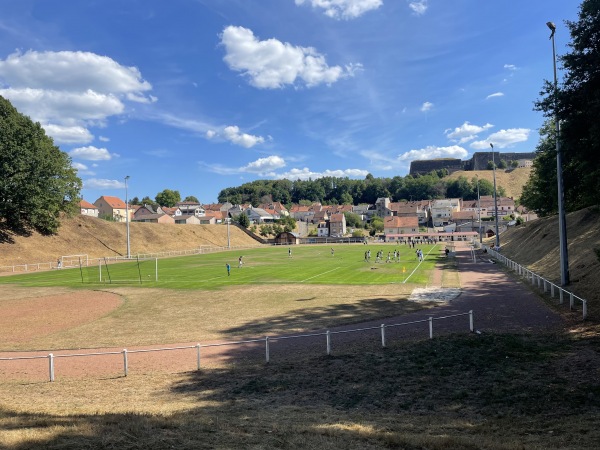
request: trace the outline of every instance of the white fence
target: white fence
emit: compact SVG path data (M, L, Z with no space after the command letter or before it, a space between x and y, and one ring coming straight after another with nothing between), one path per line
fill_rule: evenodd
M544 293L549 292L553 299L558 293L559 300L559 304L563 304L565 297L569 297L569 306L571 310L575 310L575 300L581 302L582 306L582 318L586 320L587 314L587 300L584 299L542 277L513 261L496 251L488 247L484 247L490 255L527 280L531 281L531 285L537 285Z
M443 320L463 316L469 316L469 331L474 332L473 310L468 312L439 317L431 316L427 319L395 324L383 324L377 326L348 330L336 330L298 335L271 337L267 336L263 338L211 344L199 344L187 346L134 350L123 349L122 351L69 354L60 354L56 355L51 353L46 356L8 357L0 358L0 361L35 360L48 359L49 382L55 381L55 360L61 358L70 358L115 355L121 354L123 358L123 370L124 376L128 376L128 358L130 354L192 349L196 349L196 358L197 370L201 369L201 349L203 348L227 346L260 342L264 342L265 348L265 362L270 363L270 342L321 336L326 336L326 355L332 355L332 336L343 334L375 330L380 330L381 347L386 348L386 329L390 328L422 323L428 323L429 339L433 339L433 322L437 320Z
M212 253L234 250L240 250L261 247L259 245L255 246L240 246L220 247L202 246L194 249L169 251L131 255L131 259L124 256L115 256L96 258L86 258L85 265L98 265L98 261L107 262L115 262L142 259L161 258L181 256ZM9 266L0 266L0 273L18 273L33 272L56 269L59 268L57 262L45 262L41 263L22 264ZM62 268L79 267L79 261L75 265L63 265Z

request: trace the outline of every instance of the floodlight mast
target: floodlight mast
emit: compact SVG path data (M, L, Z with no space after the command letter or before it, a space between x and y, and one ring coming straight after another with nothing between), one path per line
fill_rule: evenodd
M494 148L493 143L490 143L490 147L492 148L493 176L494 197L495 219L495 235L496 249L499 249L500 245L499 233L498 218L497 194L496 183L496 167L494 153Z
M126 230L127 246L126 253L127 255L127 259L130 259L131 255L130 250L130 237L129 216L128 193L128 184L127 182L130 177L131 176L126 176L125 179L125 189L126 219Z
M566 226L566 219L564 203L564 190L562 168L562 154L560 146L560 123L558 113L558 97L557 74L556 62L555 39L556 25L552 22L545 23L551 31L550 39L552 42L554 83L554 96L555 126L556 134L555 138L556 144L557 176L559 231L560 260L561 282L562 287L570 284L570 280L568 256L567 231Z

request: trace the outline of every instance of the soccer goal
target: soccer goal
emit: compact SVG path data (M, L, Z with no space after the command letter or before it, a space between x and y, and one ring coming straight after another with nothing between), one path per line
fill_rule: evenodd
M59 263L57 268L70 268L84 266L88 266L89 262L88 255L86 254L77 254L75 255L69 255L61 256Z
M135 258L124 260L118 260L106 258L99 258L97 266L88 266L80 265L82 283L102 283L113 284L120 283L124 284L137 283L141 284L145 282L158 281L158 258Z

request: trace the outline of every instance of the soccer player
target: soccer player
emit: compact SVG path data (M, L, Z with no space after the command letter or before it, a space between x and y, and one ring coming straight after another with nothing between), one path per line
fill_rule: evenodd
M229 263L226 263L226 265L227 275L230 276L230 270L231 268Z

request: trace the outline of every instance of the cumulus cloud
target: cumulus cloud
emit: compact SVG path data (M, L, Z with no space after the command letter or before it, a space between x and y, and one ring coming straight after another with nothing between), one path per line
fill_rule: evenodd
M319 8L323 9L325 15L334 19L354 19L364 14L369 11L377 9L383 4L383 0L295 0L296 5L301 5L305 3L310 3L313 8Z
M496 93L491 94L486 97L486 100L493 98L501 97L504 96L504 93L500 92L496 92Z
M89 143L95 138L89 131L89 130L81 126L64 126L52 124L48 124L44 126L44 128L47 134L52 137L55 143L60 144L70 144Z
M433 107L434 106L433 103L429 102L424 102L420 108L421 112L426 112L430 111Z
M470 141L477 138L478 134L488 129L493 127L493 125L488 123L482 126L475 125L466 121L459 127L457 127L452 130L446 130L445 133L448 139L454 142L458 142L460 144Z
M125 187L125 182L117 180L101 179L97 179L91 178L93 179L88 179L83 181L83 189L98 189L102 190L109 189L121 189Z
M414 14L419 15L424 15L428 8L428 4L427 0L423 0L411 1L409 0L409 7L413 12Z
M225 48L226 54L224 60L231 70L240 72L249 79L249 83L255 87L265 89L274 89L298 83L302 83L309 88L322 84L330 84L352 75L361 65L350 65L345 68L338 66L328 66L324 56L318 53L315 49L296 46L275 39L261 40L256 38L251 30L241 27L227 26L221 35L221 43Z
M468 153L463 147L455 145L453 146L443 147L431 146L421 149L414 149L399 155L398 160L402 161L425 160L441 158L457 158L461 159L466 157Z
M29 51L25 53L17 52L0 61L0 84L4 86L0 91L0 95L9 99L20 111L41 123L51 136L62 143L89 143L91 134L87 129L89 126L103 124L108 117L121 114L125 111L125 102L148 103L155 102L156 98L147 94L153 87L142 78L141 74L137 68L123 66L108 57L88 52L63 51L59 52L45 52ZM81 137L81 141L75 141L77 134ZM78 133L75 127L85 130Z
M473 142L470 146L475 149L480 150L486 149L486 150L490 149L490 143L493 143L495 148L501 148L512 147L514 144L527 141L531 130L524 128L517 128L513 129L501 130L496 133L491 134L486 140L484 140Z
M93 161L104 161L111 160L113 156L117 156L116 154L112 154L105 148L99 148L92 146L85 147L81 147L74 149L68 153L73 159L79 159Z
M263 143L265 139L263 137L250 135L245 133L240 133L239 127L235 126L229 126L224 128L223 133L224 138L237 145L242 146L246 148L250 148L258 144Z
M260 158L244 167L242 171L247 172L253 173L262 174L268 173L280 168L285 167L286 164L284 159L278 156L270 156L265 158Z

